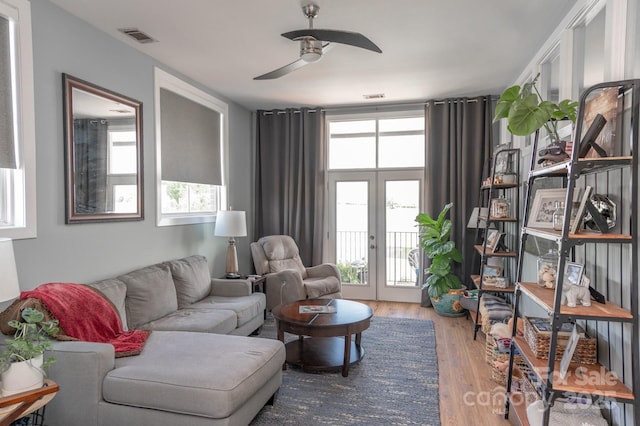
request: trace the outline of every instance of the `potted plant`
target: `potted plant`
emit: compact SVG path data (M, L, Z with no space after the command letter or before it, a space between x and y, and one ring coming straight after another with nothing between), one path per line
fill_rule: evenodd
M14 337L6 340L6 348L0 356L2 376L2 392L3 396L38 388L43 385L46 368L55 362L54 358L43 359L44 351L51 348L49 336L57 334L59 330L57 320L44 321L44 314L36 309L26 308L21 313L22 321L11 320L8 324L16 330Z
M420 239L420 244L426 256L431 260L431 265L424 271L428 276L422 288L427 291L436 312L442 315L451 316L459 316L464 314L464 310L460 302L460 298L463 291L463 286L458 276L453 273L451 267L452 262L462 263L462 256L460 252L455 246L455 242L450 240L451 229L452 225L450 220L445 217L454 204L450 203L444 206L436 220L426 213L420 213L416 218L419 227Z
M545 129L552 143L560 143L560 138L558 134L558 121L567 119L575 124L578 103L567 99L563 100L557 104L543 99L535 85L540 75L539 73L532 81L521 86L515 85L505 90L497 101L495 113L494 122L506 117L509 132L518 136L527 136L541 128Z

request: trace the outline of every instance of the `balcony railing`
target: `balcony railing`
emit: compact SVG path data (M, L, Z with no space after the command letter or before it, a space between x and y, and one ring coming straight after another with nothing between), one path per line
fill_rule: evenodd
M419 237L418 232L386 232L386 239L385 255L386 263L386 277L387 285L394 286L414 286L419 285L417 278L417 270L409 261L409 253L418 247ZM368 258L368 248L369 244L367 232L359 231L337 231L336 254L337 263L341 273L343 282L354 284L366 284L368 280L369 263Z

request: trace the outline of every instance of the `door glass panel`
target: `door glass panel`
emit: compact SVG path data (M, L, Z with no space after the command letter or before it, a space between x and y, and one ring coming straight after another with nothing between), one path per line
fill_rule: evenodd
M336 182L336 261L344 284L364 285L368 284L368 210L369 206L368 197L368 182L364 181Z
M418 286L418 265L417 260L418 234L415 219L419 212L419 180L406 180L404 181L385 181L385 211L386 233L386 270L387 274L386 281L387 286Z

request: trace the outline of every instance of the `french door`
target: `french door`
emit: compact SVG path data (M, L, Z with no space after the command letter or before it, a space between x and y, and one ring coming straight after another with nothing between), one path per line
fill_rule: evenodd
M394 171L342 171L330 173L329 182L330 213L329 218L329 256L338 266L342 276L344 297L351 299L420 302L420 275L417 261L418 231L414 220L422 205L422 170L398 170Z

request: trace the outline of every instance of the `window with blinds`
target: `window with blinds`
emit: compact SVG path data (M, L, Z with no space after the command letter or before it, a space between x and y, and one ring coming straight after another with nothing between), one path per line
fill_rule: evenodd
M156 69L156 103L157 163L159 180L158 197L158 225L163 226L214 221L216 211L226 208L226 159L228 108L225 103L161 70Z
M35 138L33 88L32 40L31 31L30 3L26 0L1 0L0 5L0 237L6 237L15 239L36 237L35 182Z

